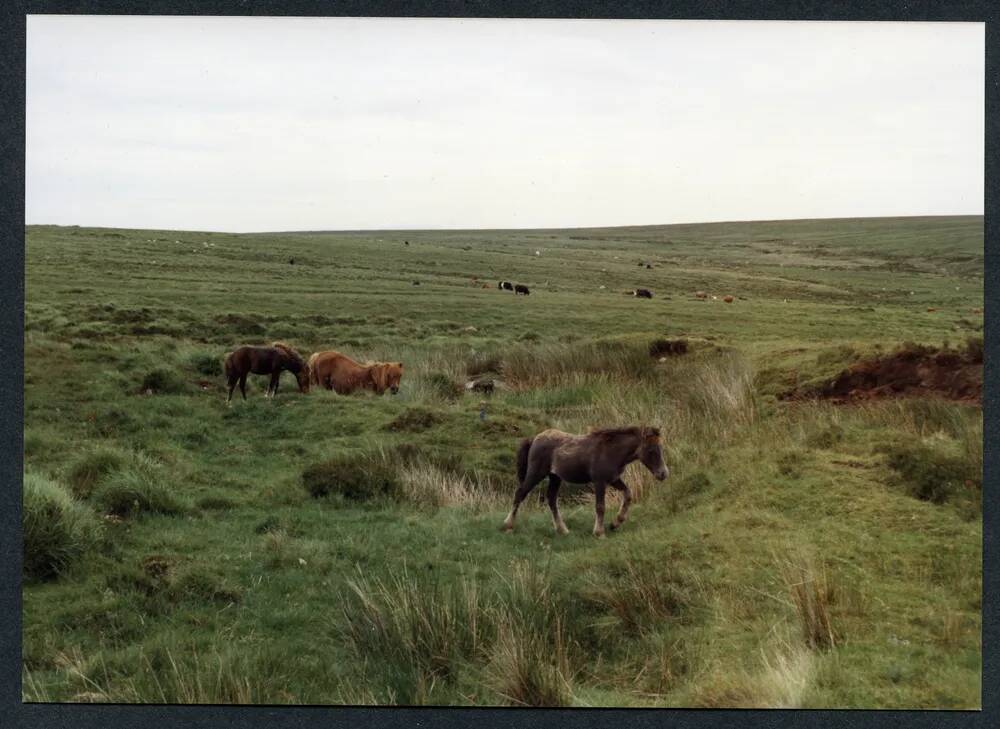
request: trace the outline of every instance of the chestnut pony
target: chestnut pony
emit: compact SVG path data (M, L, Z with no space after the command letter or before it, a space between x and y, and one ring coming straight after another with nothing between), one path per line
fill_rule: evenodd
M401 362L376 362L363 365L336 351L330 350L315 353L310 357L307 365L310 373L311 383L334 390L339 394L348 394L358 389L369 389L380 395L388 390L393 394L397 394L404 367Z

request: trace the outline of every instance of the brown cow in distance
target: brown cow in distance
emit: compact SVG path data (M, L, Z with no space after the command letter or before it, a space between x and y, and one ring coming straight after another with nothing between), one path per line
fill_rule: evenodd
M329 350L314 353L308 360L310 379L312 383L335 391L339 394L346 395L358 389L369 389L380 395L388 390L393 394L397 394L403 371L403 364L399 362L376 362L363 365L336 351Z

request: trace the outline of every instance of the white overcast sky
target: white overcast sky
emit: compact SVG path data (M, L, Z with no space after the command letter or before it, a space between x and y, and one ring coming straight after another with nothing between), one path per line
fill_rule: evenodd
M162 17L29 16L27 39L26 222L154 228L239 231L389 228L559 227L818 217L983 213L984 24L890 23Z

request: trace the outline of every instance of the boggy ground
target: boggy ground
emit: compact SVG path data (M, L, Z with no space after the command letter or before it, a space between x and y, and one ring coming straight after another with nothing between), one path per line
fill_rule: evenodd
M979 707L980 697L982 416L974 397L846 398L844 405L810 397L862 363L890 361L897 350L974 354L982 322L982 218L916 218L777 222L561 231L394 232L236 235L188 232L31 227L26 231L24 696L26 700L639 706ZM556 538L546 509L529 497L512 535L499 531L513 488L517 440L547 426L575 431L630 422L660 426L673 476L661 485L635 467L625 474L639 496L624 527L601 542L590 537L593 510L586 489L565 489L564 517L572 533ZM331 346L354 357L403 361L406 373L398 397L300 395L287 375L275 400L263 400L264 377L252 383L247 401L225 408L220 359L234 345L287 340L305 354ZM496 376L503 384L490 395L465 391L466 379ZM495 289L500 279L528 284L530 298ZM639 287L654 290L654 300L637 300L621 293ZM657 343L684 340L686 352Z

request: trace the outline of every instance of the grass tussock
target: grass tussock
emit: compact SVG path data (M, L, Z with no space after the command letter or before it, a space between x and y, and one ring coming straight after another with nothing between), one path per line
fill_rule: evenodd
M100 483L110 474L119 469L125 464L127 457L122 451L104 446L100 446L91 450L85 451L71 466L67 480L74 495L78 498L85 499L92 494L96 486Z
M636 635L646 629L686 619L691 610L702 603L700 580L672 560L654 559L633 553L590 576L581 594L582 598L604 616L599 623L614 630Z
M480 650L485 640L487 606L473 583L463 582L457 589L446 589L438 584L419 584L405 573L385 581L359 576L348 581L350 599L345 601L341 616L346 642L356 661L371 673L367 679L381 684L386 698L393 703L409 704L424 703L432 692L434 685L455 679L462 661L472 659Z
M816 671L816 658L812 652L802 647L783 644L770 655L762 652L761 664L751 669L728 669L715 665L703 672L699 680L691 703L698 708L782 709L802 708L808 693L815 681Z
M140 391L145 393L160 394L179 394L188 389L184 380L180 378L174 370L162 368L158 368L150 371L144 375L143 379L140 386Z
M185 498L175 493L176 487L161 464L150 457L137 453L132 453L120 469L109 474L93 491L92 501L105 513L121 517L133 517L150 513L170 515L181 515L191 511L191 506Z
M24 475L22 522L23 540L23 572L27 578L41 580L53 578L62 574L98 542L100 531L100 525L93 512L83 504L75 500L62 486L40 474L28 471Z
M519 563L500 589L485 595L472 580L463 579L446 587L437 582L420 582L405 572L387 580L358 577L349 580L350 599L345 602L339 621L346 643L361 669L362 679L370 694L384 703L405 704L434 703L443 692L468 682L483 683L497 696L496 702L533 706L567 706L572 700L571 641L565 626L565 618L550 593L547 579Z
M396 470L379 451L367 451L362 453L345 454L307 467L302 473L302 483L309 494L315 498L337 495L352 501L366 501L396 496L399 492L400 486Z
M957 499L974 502L981 510L982 486L981 464L963 452L960 445L939 438L912 442L897 442L887 447L887 463L896 473L900 482L909 494L916 498L938 504Z
M833 625L831 614L833 605L837 597L835 588L825 567L817 567L812 559L802 556L785 559L780 562L781 572L797 618L804 644L810 649L817 650L835 647L841 640Z
M465 508L476 511L496 507L500 502L500 497L489 483L479 478L474 474L470 475L442 469L432 464L419 462L399 468L399 479L403 498L416 505L435 507L452 506Z
M515 389L532 388L567 382L582 375L599 375L618 380L638 380L652 378L655 373L655 364L649 356L647 347L639 343L610 340L599 340L570 344L545 344L534 346L519 345L512 348L503 358L502 373L505 382Z

